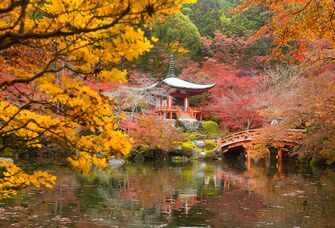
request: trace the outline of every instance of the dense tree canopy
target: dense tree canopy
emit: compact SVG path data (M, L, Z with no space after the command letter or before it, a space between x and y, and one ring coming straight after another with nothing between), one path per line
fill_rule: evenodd
M221 28L221 24L220 19L222 11L222 5L220 0L200 0L195 4L190 6L190 7L183 10L190 18L193 23L197 26L201 35L206 37L207 36L212 36L214 31L218 30Z
M189 59L190 56L196 56L201 48L201 37L197 27L190 21L189 17L181 13L174 15L168 16L156 21L154 28L146 33L146 37L154 37L158 39L153 48L147 53L139 58L135 63L135 69L139 68L148 73L155 74L154 77L165 78L164 74L167 68L168 59L171 54L175 55L179 59Z
M250 43L264 36L271 36L273 40L272 57L290 58L291 69L295 69L296 73L291 75L290 71L280 71L274 74L267 75L267 79L271 82L269 87L265 94L266 100L263 111L268 118L280 119L281 123L275 129L271 128L269 132L279 134L280 130L291 128L300 128L307 129L307 135L303 143L297 152L300 157L329 164L334 164L334 139L333 134L334 124L333 85L334 79L333 75L334 69L334 46L335 40L333 23L334 19L335 5L334 1L299 0L275 1L241 1L245 4L235 9L239 11L249 9L250 7L259 6L266 8L272 15L272 19L247 40ZM264 138L271 138L268 133Z
M232 14L228 12L222 12L220 19L222 24L221 29L223 33L230 36L235 35L233 36L245 37L249 36L253 34L261 27L266 24L269 17L269 12L260 7L253 7L245 11Z
M110 107L115 101L104 97L83 84L83 80L89 77L99 81L115 81L124 82L126 72L118 69L118 64L124 59L131 60L148 51L153 45L140 28L144 23L147 27L157 16L177 13L182 4L195 2L191 0L165 1L123 1L41 0L7 0L0 3L0 63L1 67L0 84L1 99L0 104L0 155L17 153L17 149L28 148L47 150L56 143L60 150L66 152L73 167L83 172L89 172L93 165L99 168L105 168L111 155L127 155L131 147L128 137L118 129L117 121L120 117L114 115ZM32 184L38 186L42 184L50 187L55 178L44 172L23 176L13 174L23 172L13 164L3 161L0 166L6 171L1 175L0 190L1 197L7 197Z
M334 48L334 20L335 5L334 1L324 0L320 1L316 0L293 0L275 1L267 0L265 1L254 0L250 1L241 1L245 4L235 9L238 10L245 10L256 5L266 8L269 12L273 14L272 19L269 23L263 26L259 31L249 38L249 42L252 42L261 37L267 35L272 35L274 39L274 53L278 55L282 54L283 48L287 48L287 45L292 46L292 42L298 44L301 52L303 52L314 43L319 43L319 45L324 47L324 45L320 45L320 43L329 42L332 48ZM334 60L332 50L326 50L329 48L323 48L318 63L330 62Z
M172 53L176 53L186 51L190 51L195 53L199 50L200 46L200 35L196 26L192 23L188 17L183 14L179 14L167 17L165 22L157 24L154 30L154 35L162 42L166 45L166 49L171 51Z

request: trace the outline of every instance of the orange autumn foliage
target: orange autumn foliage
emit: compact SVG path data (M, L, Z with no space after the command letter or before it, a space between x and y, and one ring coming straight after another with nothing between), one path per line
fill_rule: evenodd
M255 5L260 6L268 10L272 13L272 17L270 23L264 26L255 34L248 39L249 44L262 37L267 36L272 36L274 45L273 54L276 56L282 56L283 50L288 47L294 48L292 41L297 43L300 56L316 42L330 42L330 47L319 52L317 56L313 55L310 60L314 62L318 61L318 65L322 65L324 61L329 62L330 57L334 62L335 34L334 24L335 22L335 2L331 0L283 0L279 1L267 0L242 0L243 5L239 6L233 10L236 11L245 10Z
M166 122L158 116L150 115L140 115L133 121L125 121L122 125L127 131L132 138L134 147L142 151L159 150L163 151L164 153L168 153L169 151L174 150L178 146L185 136L180 129L172 126L171 123Z

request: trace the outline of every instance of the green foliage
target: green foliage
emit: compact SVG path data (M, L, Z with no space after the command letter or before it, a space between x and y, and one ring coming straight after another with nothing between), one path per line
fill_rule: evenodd
M215 131L219 129L219 125L215 122L210 120L208 121L204 121L202 124L203 129L207 132L211 132Z
M189 132L185 133L186 135L186 136L184 140L185 141L193 141L200 140L204 140L206 139L206 135L202 134L198 132Z
M205 145L204 149L209 150L214 150L212 149L216 148L216 144L215 140L205 140Z
M204 150L204 151L206 154L206 159L215 159L216 157L216 153L212 150Z
M267 19L265 19L269 16L268 12L263 9L254 7L250 9L236 14L231 14L223 12L220 18L221 19L222 27L221 29L223 33L229 36L248 36L253 34L261 27L266 23Z
M146 29L146 35L148 39L155 37L159 39L159 40L150 51L145 53L136 60L125 64L131 68L140 69L146 73L150 73L151 76L163 79L168 66L166 61L168 60L171 53L175 55L175 70L177 74L181 70L178 64L179 61L184 63L185 65L184 58L187 60L190 56L194 57L199 51L201 47L201 36L197 28L189 18L187 15L181 14L177 14L179 15L165 17L163 21L157 21L153 29L153 30Z
M167 17L165 22L157 23L153 33L158 39L166 45L168 49L174 53L182 52L184 48L194 53L198 51L201 45L200 42L200 34L197 27L192 23L188 16L181 14L176 15Z
M144 153L148 151L149 151L153 150L146 144L143 143L138 146L136 151L140 153Z
M268 37L270 38L263 38L256 41L248 46L245 51L246 56L250 57L255 56L265 56L269 55L272 47L272 37ZM282 64L286 61L279 59L274 59L270 61L271 64L269 65L274 65L277 63Z
M202 123L202 127L205 131L209 138L211 138L218 137L222 135L222 133L218 124L219 123L217 123L213 121L209 120L210 121L205 121Z
M213 36L213 34L216 30L220 30L221 26L220 18L222 13L222 1L218 0L198 0L197 4L195 4L186 9L183 9L183 12L188 14L192 22L196 25L199 30L200 34L203 36Z
M192 141L186 141L188 142L183 142L181 145L182 152L184 156L191 157L193 155L193 151L196 149L196 145L194 145Z
M269 15L268 11L259 7L252 7L245 11L234 14L230 13L230 9L231 9L239 5L240 1L228 0L198 0L197 4L191 6L183 9L182 11L189 16L192 22L197 26L199 31L202 36L213 37L213 33L218 30L223 31L224 34L231 36L231 35L240 36L246 36L250 35L254 33L268 21Z

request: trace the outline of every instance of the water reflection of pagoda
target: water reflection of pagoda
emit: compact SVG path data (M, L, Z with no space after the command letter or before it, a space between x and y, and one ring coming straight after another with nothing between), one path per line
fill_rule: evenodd
M169 68L167 76L162 82L164 84L168 87L168 96L160 95L153 95L153 100L152 104L154 105L155 111L159 115L169 119L177 119L182 120L195 121L199 120L202 121L203 115L202 107L190 107L190 99L192 96L199 95L206 92L217 84L211 84L205 85L193 83L178 78L174 71L174 66L173 55L170 58Z

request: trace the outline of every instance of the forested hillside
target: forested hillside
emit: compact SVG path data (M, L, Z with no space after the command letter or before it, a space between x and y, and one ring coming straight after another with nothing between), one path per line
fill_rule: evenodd
M334 68L334 32L333 23L334 3L330 1L240 1L218 0L200 0L195 4L183 7L179 15L167 17L157 21L152 31L148 31L148 36L156 36L159 40L151 51L128 65L144 73L150 78L163 79L166 75L169 54L174 54L176 58L176 70L182 78L195 82L204 83L214 82L218 84L208 95L194 99L193 103L205 105L208 110L208 118L219 122L224 131L234 131L262 127L269 128L259 141L265 142L272 136L288 129L307 129L307 136L303 144L296 152L300 157L333 164L335 160L334 148ZM274 120L278 125L268 126ZM255 151L255 157L260 152Z

